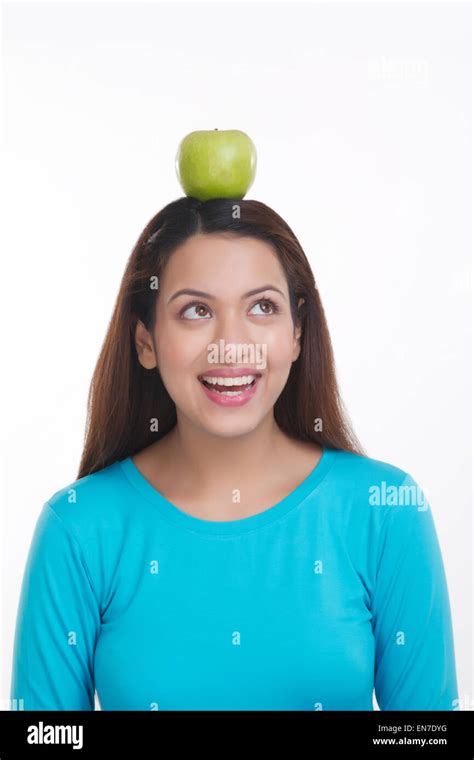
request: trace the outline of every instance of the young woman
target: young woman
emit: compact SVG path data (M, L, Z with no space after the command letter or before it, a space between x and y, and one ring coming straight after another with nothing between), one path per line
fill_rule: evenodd
M280 216L260 201L219 199L203 202L184 196L161 210L144 229L129 260L91 386L85 445L77 479L50 496L38 519L25 570L17 618L11 696L22 710L94 710L96 695L103 710L372 710L374 695L381 710L453 710L457 687L451 618L446 577L431 509L411 475L396 466L366 456L350 428L338 393L330 337L311 268L293 232Z

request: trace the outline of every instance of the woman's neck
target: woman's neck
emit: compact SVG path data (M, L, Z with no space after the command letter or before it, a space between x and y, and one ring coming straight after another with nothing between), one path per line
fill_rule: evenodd
M270 500L288 492L305 478L317 463L323 449L316 444L293 440L283 433L272 416L251 433L239 436L222 436L212 435L179 418L177 424L164 438L133 457L143 472L159 491L171 499L180 499L183 503L196 500L222 498L238 490L247 504L263 499Z
M270 451L272 458L284 453L289 448L288 439L278 426L272 414L269 414L256 429L244 434L228 436L216 435L196 427L188 420L179 418L175 427L168 435L169 452L175 462L179 464L187 479L191 479L203 489L211 488L218 478L221 481L234 481L238 473L246 474L253 479L263 472L268 464Z

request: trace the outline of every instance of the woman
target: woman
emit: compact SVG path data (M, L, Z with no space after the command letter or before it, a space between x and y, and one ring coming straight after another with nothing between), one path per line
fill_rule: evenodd
M144 229L129 260L91 386L86 440L77 480L50 496L39 517L25 570L17 621L11 695L23 709L94 710L95 694L104 710L373 710L373 696L382 710L452 710L457 690L451 617L446 578L431 510L413 478L399 467L366 456L351 429L338 394L330 337L313 274L301 246L284 220L260 201L219 199L203 202L184 196L161 210Z

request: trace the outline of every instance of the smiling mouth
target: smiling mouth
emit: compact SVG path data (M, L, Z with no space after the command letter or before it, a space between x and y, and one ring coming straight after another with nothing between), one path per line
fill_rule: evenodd
M199 381L207 388L217 394L227 396L237 396L253 387L260 376L261 378L261 373L245 375L238 377L213 377L202 375L198 377Z

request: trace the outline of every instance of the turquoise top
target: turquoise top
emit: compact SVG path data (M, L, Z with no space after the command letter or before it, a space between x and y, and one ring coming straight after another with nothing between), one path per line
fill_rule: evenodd
M451 615L445 573L431 508L416 482L405 471L381 461L326 447L318 464L302 483L279 503L255 515L231 521L207 521L188 514L165 498L149 483L129 457L74 482L52 495L39 513L25 569L17 616L11 688L12 710L94 710L96 694L101 710L373 710L373 693L381 710L452 710L458 697Z

